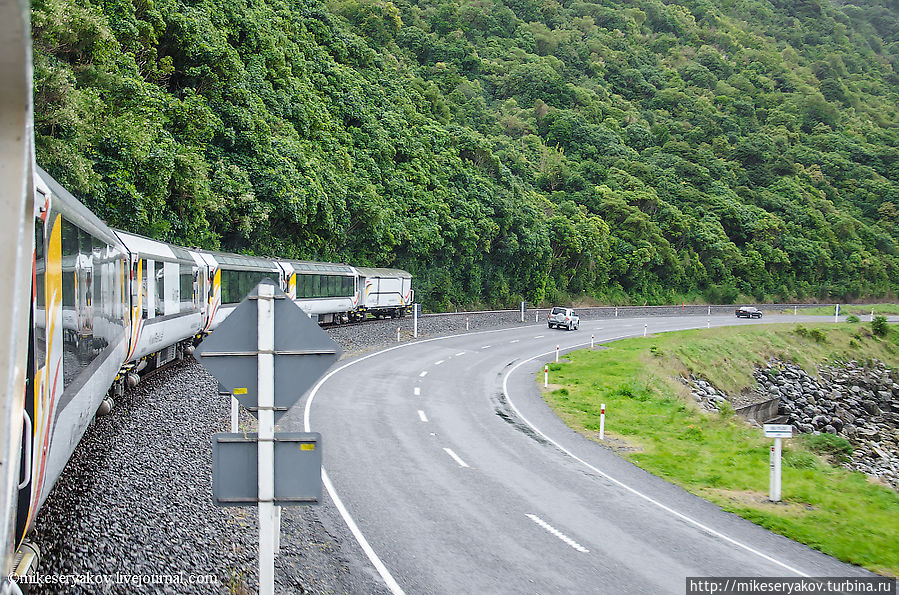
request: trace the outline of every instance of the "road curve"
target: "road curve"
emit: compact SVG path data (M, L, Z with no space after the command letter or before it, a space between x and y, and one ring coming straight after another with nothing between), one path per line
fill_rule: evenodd
M687 576L843 576L868 573L762 529L645 472L566 427L543 402L533 376L560 346L561 353L589 345L591 334L600 342L643 334L645 323L650 333L706 326L707 316L583 321L578 332L557 331L535 324L420 341L342 362L307 396L306 422L323 435L326 477L354 531L387 586L396 593L516 593L575 592L682 593ZM304 430L298 407L281 423L284 430ZM713 326L760 323L721 316L710 318ZM820 321L829 317L778 317L777 322ZM615 427L611 411L607 423Z

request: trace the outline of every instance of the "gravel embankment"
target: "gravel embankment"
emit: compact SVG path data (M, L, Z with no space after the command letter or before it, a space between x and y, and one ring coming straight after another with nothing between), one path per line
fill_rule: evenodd
M216 381L191 359L149 378L118 402L112 415L98 420L87 432L36 521L31 539L41 548L44 558L39 572L44 575L74 575L81 578L111 577L111 581L126 581L133 575L143 575L142 580L186 580L211 574L214 584L133 584L47 585L33 591L37 593L255 593L257 585L257 532L255 508L216 508L211 501L211 434L229 430L229 400L218 397ZM325 495L325 504L317 507L293 507L282 509L282 552L276 560L277 592L284 593L377 593L387 592ZM328 333L343 347L348 356L395 343L397 327L404 342L411 337L413 322L410 317L328 329ZM471 331L522 324L518 311L423 316L419 321L420 338L465 332L466 317ZM619 308L619 317L706 313L706 307ZM587 308L578 310L583 319L613 318L616 308ZM534 324L534 310L527 311L524 324ZM712 308L714 313L733 312L733 306ZM540 311L540 321L545 321L546 309Z

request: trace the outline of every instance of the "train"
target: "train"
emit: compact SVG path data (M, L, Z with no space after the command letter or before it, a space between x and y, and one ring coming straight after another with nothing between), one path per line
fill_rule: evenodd
M322 324L343 324L372 318L392 318L406 316L414 302L411 273L397 269L358 267L346 264L267 258L186 248L109 227L41 168L34 165L34 256L20 469L15 527L15 573L21 575L37 563L38 552L25 539L37 514L93 418L111 410L116 398L139 383L143 375L190 354L205 335L214 330L262 279L273 279L307 315Z

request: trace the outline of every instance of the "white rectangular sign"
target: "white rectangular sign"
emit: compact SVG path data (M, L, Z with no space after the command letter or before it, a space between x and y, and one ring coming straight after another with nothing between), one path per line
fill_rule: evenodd
M766 437L779 438L791 438L793 434L793 426L788 424L764 424L764 432Z

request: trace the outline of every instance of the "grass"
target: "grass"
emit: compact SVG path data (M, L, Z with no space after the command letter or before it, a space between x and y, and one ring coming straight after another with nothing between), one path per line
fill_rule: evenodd
M840 315L847 315L852 314L860 316L865 315L870 316L873 307L875 315L879 314L884 315L899 315L899 304L893 304L886 303L882 304L876 304L840 305ZM834 315L835 311L835 306L819 306L821 307L805 308L799 309L799 313L806 315ZM792 313L791 309L790 311L784 311L784 313Z
M678 332L614 342L607 349L572 352L567 361L554 366L551 377L555 390L543 392L548 403L574 429L594 438L599 427L600 404L607 404L605 430L608 443L635 464L760 525L836 557L880 573L896 576L899 572L899 494L884 486L871 483L864 475L835 466L830 462L847 454L845 443L802 437L784 440L783 503L768 503L768 454L771 441L731 412L708 414L698 409L676 376L696 373L731 393L755 385L750 372L773 356L794 361L814 375L817 361L878 358L892 367L899 365L899 332L893 324L887 337L879 340L858 324L810 325L798 333L796 326L772 325Z

